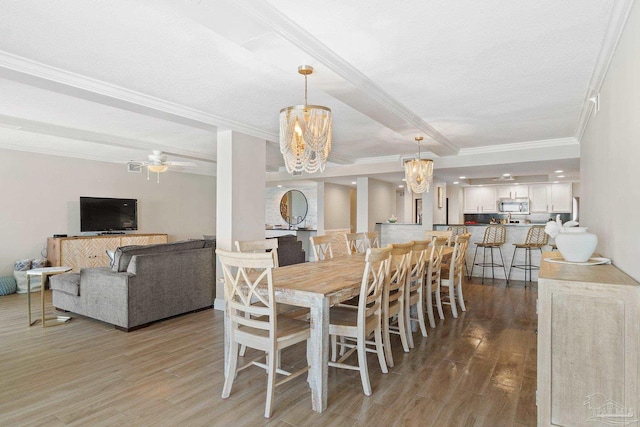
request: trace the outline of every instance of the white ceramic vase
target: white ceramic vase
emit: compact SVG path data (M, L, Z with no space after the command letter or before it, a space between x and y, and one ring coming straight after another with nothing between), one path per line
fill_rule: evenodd
M586 227L568 227L562 229L555 239L556 246L566 261L574 262L587 262L595 250L598 240L596 235L588 232Z

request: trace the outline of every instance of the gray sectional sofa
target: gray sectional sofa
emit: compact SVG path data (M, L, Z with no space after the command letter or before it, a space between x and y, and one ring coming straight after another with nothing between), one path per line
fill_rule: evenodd
M52 276L50 282L54 307L113 324L119 329L127 331L146 326L155 321L189 312L212 307L215 295L215 240L191 240L175 243L141 246L127 246L118 248L115 253L113 267L86 268L77 273Z

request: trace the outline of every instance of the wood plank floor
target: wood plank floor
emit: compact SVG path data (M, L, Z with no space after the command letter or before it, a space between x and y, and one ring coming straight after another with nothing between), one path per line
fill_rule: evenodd
M171 319L131 333L121 332L106 324L76 315L67 325L48 328L26 326L26 295L0 296L0 426L106 426L121 425L144 426L209 426L216 425L251 426L263 425L286 426L358 426L363 425L408 426L521 426L536 424L536 286L525 288L523 283L513 282L508 288L503 281L485 281L483 286L474 280L463 287L468 311L455 320L448 311L426 340L415 332L416 348L405 355L398 340L393 342L395 366L387 375L380 372L375 355L368 356L373 396L363 395L358 372L329 369L329 408L322 415L311 411L310 393L303 376L276 389L273 416L268 420L263 418L266 382L266 375L258 368L251 368L239 374L229 399L220 399L223 380L223 317L221 312L208 310ZM299 365L305 350L303 346L283 352L283 367Z

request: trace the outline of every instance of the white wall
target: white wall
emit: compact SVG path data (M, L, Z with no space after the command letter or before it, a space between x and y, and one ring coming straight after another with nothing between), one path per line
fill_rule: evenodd
M375 231L375 224L385 222L392 214L396 214L395 210L396 206L396 185L386 182L379 181L371 178L370 177L368 187L369 194L368 201L368 231Z
M340 229L351 229L351 206L350 196L351 188L346 186L328 183L324 183L324 226L325 230Z
M623 33L615 52L600 92L600 111L596 116L592 115L581 142L580 223L596 233L599 239L597 250L604 256L611 258L614 264L640 282L640 263L638 259L640 252L640 234L636 216L640 209L640 185L638 181L638 161L640 157L640 62L638 54L640 47L640 3L635 2Z
M214 177L173 172L162 173L159 185L154 176L147 182L146 173L138 174L128 173L124 165L0 149L0 237L0 276L12 275L14 260L39 257L46 245L46 239L54 234L80 235L79 196L130 198L138 198L138 233L168 233L170 241L192 238L202 238L202 234L216 234L216 181Z

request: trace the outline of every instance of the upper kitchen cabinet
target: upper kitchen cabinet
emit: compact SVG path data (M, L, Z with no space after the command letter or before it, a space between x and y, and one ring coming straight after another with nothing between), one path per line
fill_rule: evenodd
M464 213L497 213L497 192L496 187L489 186L485 187L464 187Z
M497 189L497 199L506 198L514 199L519 198L529 198L529 189L527 185L512 185L510 186L500 186L496 187Z
M557 184L542 184L530 186L530 198L531 200L530 209L532 213L540 212L561 213L572 212L572 194L571 183L559 183Z

